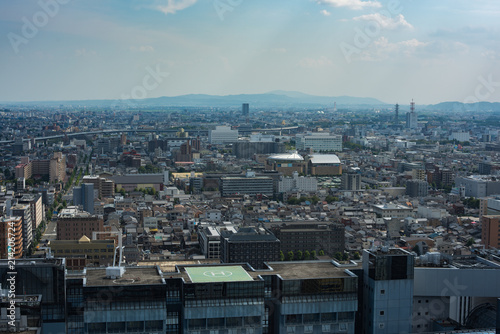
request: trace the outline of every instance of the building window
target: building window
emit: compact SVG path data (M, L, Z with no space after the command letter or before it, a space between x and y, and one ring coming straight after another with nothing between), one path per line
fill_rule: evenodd
M305 326L304 327L304 333L312 333L313 331L313 326L311 325L307 325Z
M380 311L380 316L384 316L385 312L384 311Z
M287 326L287 333L295 333L295 326Z
M385 328L385 324L383 323L379 323L379 327L380 329L384 329Z
M381 290L380 293L381 295L385 295L385 290Z

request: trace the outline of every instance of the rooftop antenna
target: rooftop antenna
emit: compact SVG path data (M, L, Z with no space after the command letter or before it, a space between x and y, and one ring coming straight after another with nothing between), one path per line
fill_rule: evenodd
M411 107L411 112L413 113L415 109L415 103L412 98Z

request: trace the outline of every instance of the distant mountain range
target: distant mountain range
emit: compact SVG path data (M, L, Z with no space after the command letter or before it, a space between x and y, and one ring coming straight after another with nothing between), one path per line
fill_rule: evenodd
M389 104L374 98L364 97L340 96L331 97L311 95L294 91L275 90L267 93L259 94L245 94L218 96L220 95L192 94L169 97L166 96L155 98L120 100L86 100L64 101L41 101L10 103L0 103L0 105L7 105L39 106L48 107L53 106L76 107L116 107L121 108L174 107L241 108L242 103L249 103L251 108L333 108L335 102L338 109L345 108L353 109L358 108L392 108L394 104ZM469 104L458 102L444 102L439 104L429 105L421 105L416 109L431 111L459 112L464 111L500 111L500 103L480 102ZM409 110L409 106L400 105L401 111Z

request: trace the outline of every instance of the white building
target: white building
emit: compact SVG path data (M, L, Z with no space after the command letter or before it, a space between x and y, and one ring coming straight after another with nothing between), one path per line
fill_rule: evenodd
M306 192L317 192L317 182L316 178L310 177L299 176L297 172L294 172L292 177L282 177L278 184L278 192L282 193L296 190Z
M312 149L317 152L326 151L342 151L342 137L339 135L333 135L327 132L319 132L321 133L316 133L300 134L296 136L296 145L297 149L301 150L308 149Z
M449 140L456 140L460 142L463 142L470 141L470 133L468 132L452 132L450 136L449 135Z
M223 144L235 142L238 140L238 131L236 130L232 130L230 126L216 126L216 130L210 130L209 135L209 142L212 144Z

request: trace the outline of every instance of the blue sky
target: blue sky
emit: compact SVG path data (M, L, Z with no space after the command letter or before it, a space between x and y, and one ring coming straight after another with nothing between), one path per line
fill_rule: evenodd
M107 99L171 96L196 93L220 95L262 93L274 90L293 90L315 95L336 96L343 95L373 97L389 103L408 103L413 97L418 105L446 101L500 101L500 2L481 0L274 0L270 1L254 0L58 0L18 1L0 0L0 101Z

